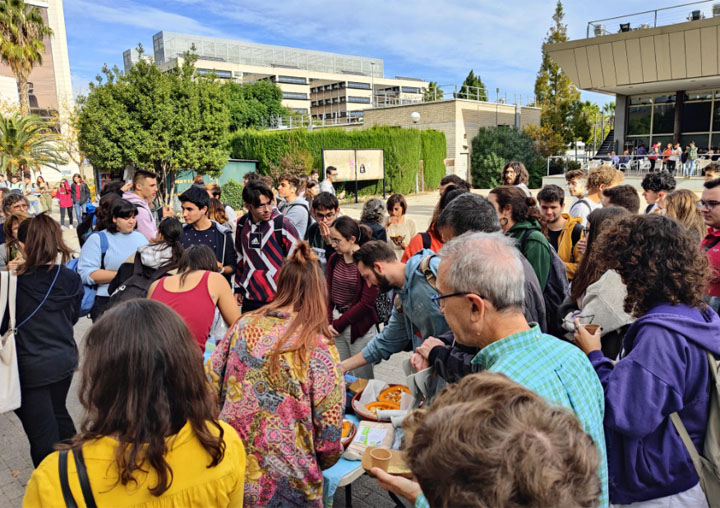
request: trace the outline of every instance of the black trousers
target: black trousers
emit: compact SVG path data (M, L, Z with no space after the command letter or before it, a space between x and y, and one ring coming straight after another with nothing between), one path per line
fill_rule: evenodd
M54 445L75 435L76 430L66 407L66 399L72 380L72 374L65 379L49 385L32 388L21 388L22 405L15 412L22 424L30 444L32 461L36 469L44 458L54 451Z

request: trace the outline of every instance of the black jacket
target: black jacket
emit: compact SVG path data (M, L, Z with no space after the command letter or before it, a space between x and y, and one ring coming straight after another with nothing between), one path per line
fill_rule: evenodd
M80 199L78 200L76 196L76 188L78 184L75 183L71 184L71 195L73 203L77 203L84 204L90 202L90 194L89 187L83 181L80 188Z
M83 293L83 287L80 277L76 272L61 266L56 282L47 299L31 319L18 329L15 337L21 386L25 388L39 387L54 383L72 375L78 363L77 345L74 339L73 326L78 321ZM17 283L17 294L16 321L18 325L35 310L48 292L59 265L48 267L41 267L34 271L19 275ZM6 312L0 332L4 333L8 326L8 315Z

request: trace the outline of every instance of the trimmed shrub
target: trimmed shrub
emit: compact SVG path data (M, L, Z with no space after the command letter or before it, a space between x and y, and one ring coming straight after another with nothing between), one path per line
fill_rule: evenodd
M481 128L478 133L472 140L471 171L473 186L477 188L492 188L499 182L500 172L505 163L512 160L518 160L524 163L530 175L530 188L537 188L541 186L541 181L544 174L539 163L539 156L535 148L533 139L526 133L509 126L499 126L493 127Z
M232 178L221 187L222 193L222 201L226 204L230 206L235 210L239 210L243 207L242 194L243 186Z
M322 170L322 149L359 149L363 148L384 149L386 191L406 194L414 191L417 172L420 160L425 156L425 186L432 188L437 187L444 173L444 162L446 147L444 133L435 131L424 131L382 126L360 131L346 131L339 129L318 129L310 132L303 129L280 131L268 131L240 130L233 134L230 142L232 158L249 159L258 160L258 170L264 174L270 174L271 168L279 166L284 157L296 151L308 151L313 157L313 168ZM357 184L361 194L378 194L382 192L382 181L362 181ZM345 190L350 193L354 192L355 182L348 182L345 186Z

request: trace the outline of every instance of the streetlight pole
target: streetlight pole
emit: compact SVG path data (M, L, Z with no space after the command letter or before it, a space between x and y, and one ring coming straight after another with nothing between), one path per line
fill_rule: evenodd
M371 107L373 108L375 107L374 94L374 69L375 63L371 61Z

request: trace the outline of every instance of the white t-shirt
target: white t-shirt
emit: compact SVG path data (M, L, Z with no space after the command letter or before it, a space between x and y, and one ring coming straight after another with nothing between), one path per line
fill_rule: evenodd
M582 223L583 227L587 227L587 218L590 213L595 210L602 207L601 203L597 203L586 197L577 200L570 208L569 215L573 217L578 217L582 218Z

